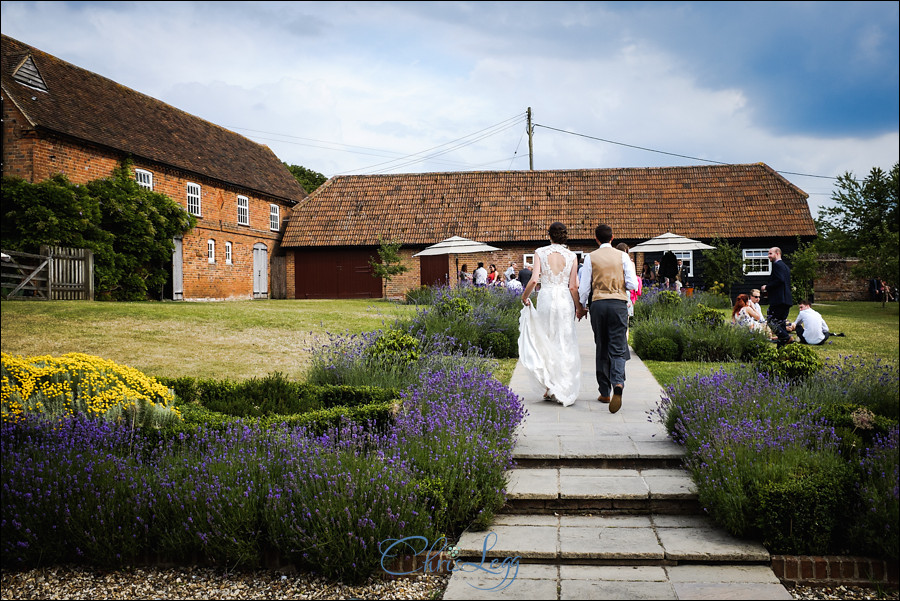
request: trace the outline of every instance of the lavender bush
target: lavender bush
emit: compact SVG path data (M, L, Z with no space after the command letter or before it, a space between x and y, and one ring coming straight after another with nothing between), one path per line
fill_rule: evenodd
M452 369L460 367L479 372L486 378L496 369L496 361L488 357L478 348L442 334L408 333L402 330L379 330L372 332L353 335L332 335L326 343L311 351L311 361L306 377L309 383L318 385L333 384L360 386L377 386L382 388L403 389L420 381L421 374L443 369ZM389 345L380 344L384 337L396 337L397 333L406 334L417 341L415 351L409 349L404 355L404 360L398 361L396 352L380 352L376 350Z
M2 425L2 507L0 557L5 565L21 566L76 561L102 565L117 565L157 556L169 560L206 560L229 565L257 565L264 550L272 548L325 576L357 582L372 573L381 558L378 543L388 538L455 533L503 504L505 471L512 463L513 432L525 413L518 396L477 370L430 372L405 392L397 421L385 430L346 423L318 437L301 428L235 421L223 429L202 427L173 437L147 436L122 424L104 423L77 416L53 422L33 416Z
M841 441L828 417L827 400L816 393L829 384L838 391L831 395L858 395L861 403L893 393L893 404L897 404L897 369L876 365L874 369L856 364L854 369L832 367L833 385L821 373L802 383L792 383L744 366L727 374L723 369L708 376L684 377L668 388L655 413L675 441L687 450L686 464L697 483L701 505L725 528L736 535L761 537L771 550L796 553L842 552L846 524L840 523L841 509L854 498L850 484L854 468L838 452ZM884 532L897 548L897 522L896 511L897 471L896 440L883 439L877 451L866 451L857 496L866 509L855 513L860 519L848 529L856 533L856 548L863 552L884 554L885 543L878 540ZM877 527L868 519L875 515Z

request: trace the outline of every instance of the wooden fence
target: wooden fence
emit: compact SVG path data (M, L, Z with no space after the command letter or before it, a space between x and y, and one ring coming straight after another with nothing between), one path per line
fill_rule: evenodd
M0 286L3 298L10 300L94 300L93 254L91 250L43 246L38 255L13 251L3 251L3 256Z

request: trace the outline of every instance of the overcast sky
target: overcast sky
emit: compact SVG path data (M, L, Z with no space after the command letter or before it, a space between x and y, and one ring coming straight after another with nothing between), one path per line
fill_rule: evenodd
M862 180L874 166L889 171L900 154L899 2L24 2L2 1L2 33L269 146L280 159L327 175L482 170L525 170L529 168L525 114L532 107L535 169L610 168L764 162L808 193L814 217L834 191L834 177L849 171Z

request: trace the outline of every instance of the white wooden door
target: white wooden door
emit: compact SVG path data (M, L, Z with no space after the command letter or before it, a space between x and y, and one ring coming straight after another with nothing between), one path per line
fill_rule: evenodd
M268 262L267 249L265 245L261 243L256 243L253 248L253 297L256 299L268 297Z
M183 245L182 238L178 237L174 239L174 244L172 272L172 287L173 300L183 300Z

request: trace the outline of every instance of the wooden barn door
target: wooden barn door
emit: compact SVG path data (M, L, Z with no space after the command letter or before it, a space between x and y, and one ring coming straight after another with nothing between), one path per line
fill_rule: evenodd
M420 257L420 283L424 286L440 286L447 285L449 281L448 264L448 255L437 255L435 256L424 256Z

